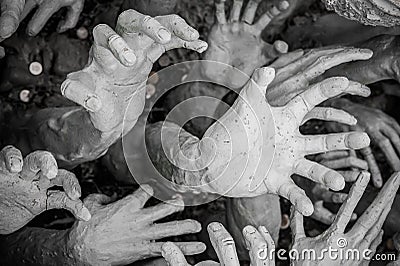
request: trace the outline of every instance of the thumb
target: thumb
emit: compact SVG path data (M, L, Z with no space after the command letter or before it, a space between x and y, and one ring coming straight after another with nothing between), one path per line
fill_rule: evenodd
M90 212L89 211L83 204L80 200L73 200L69 198L65 192L57 191L49 191L47 197L47 203L46 208L47 210L52 209L65 209L70 211L74 216L80 220L86 221L90 220L91 216Z

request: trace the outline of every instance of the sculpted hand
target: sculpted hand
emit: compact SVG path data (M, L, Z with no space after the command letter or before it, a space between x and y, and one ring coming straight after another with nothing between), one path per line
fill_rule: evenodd
M9 234L21 228L36 216L49 209L62 208L69 210L79 219L85 221L89 220L91 216L88 210L79 199L81 195L81 189L75 175L65 170L58 169L56 161L52 155L48 152L42 151L36 151L30 154L23 159L20 151L12 146L6 146L0 153L0 234ZM48 189L55 186L63 187L64 191Z
M124 265L147 258L161 256L161 248L164 243L155 241L163 238L199 232L202 226L196 221L192 220L186 220L161 223L154 223L157 221L177 212L182 211L184 207L182 199L178 198L151 207L143 208L145 204L152 195L152 188L146 184L132 194L118 201L110 203L110 198L101 194L93 194L88 196L84 201L92 213L92 219L88 222L76 222L69 233L68 242L68 246L72 255L77 261L77 265ZM177 244L187 256L203 252L206 246L200 242L178 242Z
M25 3L25 0L3 0L0 4L1 9L0 20L0 43L5 39L9 38L18 28ZM3 47L0 47L0 58L4 57L5 53Z
M136 122L144 107L145 97L145 84L153 64L164 52L171 49L183 47L201 52L207 48L207 44L199 39L199 33L187 24L183 19L176 15L169 15L152 18L139 13L133 10L126 10L119 16L115 32L108 25L100 24L93 29L94 43L92 47L88 66L82 70L68 75L61 89L64 96L86 108L89 112L91 121L95 127L103 133L113 132L121 135L122 122L125 112L129 114L125 123L128 132ZM131 102L129 110L126 110L130 100Z
M223 226L223 225L217 222L214 222L209 224L207 228L210 239L214 249L216 252L219 259L220 263L212 261L204 261L196 264L196 266L227 265L231 266L240 265L237 255L234 240L228 232ZM269 256L271 250L275 249L275 244L265 227L261 226L257 229L252 226L246 226L243 230L243 234L249 254L251 266L272 265L276 265L273 257L270 261L268 257L259 256L265 253L266 251ZM169 242L168 242L162 246L162 254L169 266L189 266L181 250L174 244Z
M262 40L261 33L274 17L280 14L281 10L288 8L289 4L286 0L280 0L278 5L272 8L260 17L256 23L253 23L260 0L250 0L244 9L242 17L240 18L243 4L243 0L234 0L228 21L225 12L225 0L216 0L215 6L217 23L213 25L210 34L208 38L209 48L205 54L205 60L217 61L236 68L250 76L254 70L269 63L282 53L286 53L288 49L287 43L281 41L277 41L272 45ZM203 64L201 69L203 74L209 78L229 85L233 88L241 88L247 81L243 76L224 73L224 69L219 68L215 65Z
M333 151L318 155L315 160L328 168L337 170L344 177L346 182L354 182L362 170L368 170L368 166L367 162L356 157L352 156L355 152L352 150L348 151ZM302 186L306 191L311 189L307 194L311 194L311 199L314 204L314 211L311 217L325 224L330 225L333 221L336 215L326 208L325 209L324 203L334 203L336 204L343 203L347 197L346 193L332 191L327 187L321 184L316 184L313 186L308 185L306 186ZM352 216L352 221L357 218L355 212Z
M394 171L400 171L400 161L399 157L400 151L400 126L395 119L389 116L380 110L375 108L371 108L360 104L357 104L345 99L341 99L331 103L335 107L340 108L348 112L356 117L358 122L357 124L349 127L342 125L330 125L332 129L346 131L353 130L365 132L369 135L373 143L379 147L385 156L389 164ZM370 147L361 150L361 154L368 163L372 178L373 184L377 187L382 187L382 179L380 171Z
M273 68L263 68L255 71L252 78L240 92L239 97L230 109L215 123L206 131L200 144L200 149L208 154L206 162L202 161L210 173L203 181L207 181L211 191L224 195L234 197L246 197L269 193L278 194L289 199L303 215L311 215L313 211L313 205L302 189L297 186L291 178L291 174L297 174L322 184L336 191L343 189L345 182L344 177L339 173L319 164L303 158L307 155L337 150L358 149L368 146L369 142L368 136L364 133L355 132L323 135L302 135L299 131L299 126L310 119L320 119L337 121L355 124L355 118L339 110L314 107L326 100L346 93L364 96L369 96L369 89L364 86L341 77L331 78L315 84L302 93L292 99L289 103L282 107L270 107L265 98L267 87L275 77ZM206 179L213 177L211 181Z
M339 257L335 260L325 251L325 255L322 259L306 260L299 259L291 262L297 265L315 265L316 262L326 265L360 265L371 259L382 239L383 231L381 228L389 212L400 183L399 173L395 173L385 184L379 194L350 230L345 234L345 230L352 216L353 212L369 182L369 173L365 172L360 175L355 183L350 190L348 197L341 207L333 223L328 230L316 237L306 237L303 226L303 217L298 211L292 210L291 226L293 234L293 244L292 249L296 249L301 254L304 249L311 249L315 250L316 256L320 257L324 250L331 248L339 250L335 254L346 254L350 250L357 250L361 259L352 258L351 255Z

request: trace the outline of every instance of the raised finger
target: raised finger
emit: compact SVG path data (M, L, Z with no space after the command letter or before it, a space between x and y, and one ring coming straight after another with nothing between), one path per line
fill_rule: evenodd
M226 24L227 22L225 10L225 1L227 0L215 0L215 9L216 9L215 13L217 21L217 23L222 24Z
M397 172L392 175L384 185L377 196L371 204L363 214L357 221L352 230L357 230L358 233L366 233L372 226L378 222L380 218L385 207L390 206L393 201L400 184L400 172Z
M22 156L21 151L10 145L9 145L5 147L0 151L1 164L0 162L1 168L4 172L16 173L18 173L22 170L23 164L23 158Z
M60 2L58 1L44 1L39 7L30 21L27 27L27 32L29 36L35 36L42 30L44 26L53 14L57 12L61 7Z
M351 115L347 112L343 110L327 107L316 107L306 114L301 123L301 125L305 124L306 122L310 120L315 119L326 121L331 121L345 124L350 125L354 125L357 123L357 119L353 116Z
M259 20L254 24L255 28L261 31L271 22L273 18L279 15L280 13L288 8L289 8L289 2L287 1L280 1L278 5L279 6L274 6L259 18Z
M365 160L367 161L369 168L370 174L371 172L372 181L373 185L378 188L382 187L383 183L382 177L377 163L370 147L366 147L362 149L361 148L360 152Z
M57 191L48 191L47 199L46 204L46 208L47 210L52 209L65 209L70 211L74 216L80 220L86 221L90 220L91 216L91 215L89 211L83 204L80 200L73 200L69 198L65 192Z
M182 252L174 243L170 242L167 242L163 244L161 248L162 252L161 253L164 258L170 266L183 266L188 265L183 253Z
M11 36L17 29L19 25L21 18L21 17L25 2L24 0L3 0L1 3L0 26L0 41L1 41Z
M243 3L243 0L233 0L233 2L229 19L230 24L231 23L238 22L240 17L242 7Z
M221 265L232 266L240 266L239 262L237 252L234 241L232 237L224 227L223 225L217 222L212 222L207 226L207 230L213 247L216 252L219 259Z
M331 231L335 231L344 232L348 223L351 219L353 215L354 210L362 196L369 182L370 178L370 173L363 171L365 172L361 172L357 180L350 189L349 194L347 198L340 208L336 216L334 221L331 226L328 230Z
M151 17L147 15L144 15L132 9L130 9L121 13L118 18L116 29L117 32L123 37L132 33L143 33L158 43L163 44L168 43L171 39L171 32L165 27L159 23L156 19Z
M57 176L53 179L51 179L50 185L53 186L62 186L65 192L70 199L74 200L78 200L81 196L81 188L77 179L75 175L67 170L61 169L59 170L58 171Z
M242 230L245 241L246 247L249 252L250 261L252 266L260 266L265 265L269 261L267 256L265 259L261 259L259 255L261 250L269 254L269 247L265 239L264 238L256 228L250 225L249 225L245 227Z
M261 2L261 0L249 0L244 11L244 13L242 17L242 21L246 23L251 25L253 23L256 13L258 7Z
M25 180L31 181L39 174L49 179L53 179L57 176L58 170L57 162L51 153L46 151L35 151L26 156L24 160L22 169L21 173L21 177Z

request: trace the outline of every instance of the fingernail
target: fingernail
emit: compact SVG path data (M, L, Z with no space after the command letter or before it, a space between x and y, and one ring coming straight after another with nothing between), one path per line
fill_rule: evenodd
M161 29L158 31L158 35L161 40L165 41L169 41L171 38L171 34L165 29Z
M94 112L98 111L101 107L101 101L96 97L98 96L90 95L92 96L88 96L88 97L85 101L85 107L90 111Z
M126 64L130 66L134 65L134 64L136 61L136 55L130 50L126 50L122 52L121 56L123 61L125 61Z
M289 48L288 44L286 42L278 40L279 41L275 41L273 45L275 50L280 53L283 54L283 53L287 53Z
M209 226L208 226L210 230L212 230L214 232L218 231L222 229L222 225L221 224L217 222L212 222L214 223L209 224Z
M91 219L91 215L88 209L84 206L83 206L80 212L79 217L81 219L84 221L89 221Z
M252 226L246 226L243 230L244 232L248 234L252 234L256 232L255 228Z
M282 10L287 10L285 9L289 8L290 5L288 1L282 1L279 5L279 9Z
M13 172L20 172L22 169L22 161L20 159L13 157L11 157L10 160L10 170Z
M57 176L58 172L58 169L55 167L50 167L44 171L45 176L49 179L53 179Z
M353 149L359 149L367 147L370 145L370 139L367 133L361 132L363 133L358 132L354 132L349 134L346 139L346 146Z
M197 49L198 54L199 53L202 53L208 49L208 45L206 42L205 45L202 46Z

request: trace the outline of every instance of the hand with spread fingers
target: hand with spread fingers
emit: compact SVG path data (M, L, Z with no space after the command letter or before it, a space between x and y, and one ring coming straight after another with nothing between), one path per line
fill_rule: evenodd
M114 132L121 133L122 123L125 112L130 114L125 121L126 133L135 124L144 107L146 81L154 62L167 50L184 47L202 53L207 47L207 43L199 40L199 33L191 27L180 17L176 15L169 15L152 18L139 13L133 10L127 10L119 15L115 31L105 24L100 24L93 29L94 40L88 66L77 72L69 74L61 89L64 96L82 106L89 111L91 121L96 128L105 134ZM130 109L126 110L129 104Z
M291 179L291 174L297 174L322 184L336 191L343 189L345 182L344 177L339 173L303 157L307 155L337 150L358 149L369 146L369 137L364 133L357 132L320 135L302 135L299 131L299 126L309 119L320 119L344 122L348 124L353 124L357 121L350 115L340 110L315 106L331 98L344 94L368 96L370 92L368 88L358 83L353 82L341 77L327 79L313 85L302 93L295 97L283 107L271 107L265 99L269 84L274 80L275 73L273 68L263 68L255 71L252 78L241 91L238 98L230 109L215 123L207 130L200 142L200 150L208 155L197 166L207 166L207 171L212 174L202 180L203 184L207 182L206 187L211 191L231 197L244 197L260 195L266 193L278 194L289 199L303 215L311 215L313 211L312 203L302 190Z
M11 146L7 146L0 151L0 211L1 215L0 222L0 234L9 234L21 228L38 215L44 211L51 209L66 209L70 211L79 219L87 222L91 216L88 210L79 199L81 195L81 189L75 175L65 170L58 169L56 161L52 155L48 152L42 151L37 151L30 154L23 158L19 150ZM63 187L64 191L48 189L55 186Z
M292 249L296 249L301 255L306 248L307 250L314 249L317 258L312 259L303 258L300 256L291 263L298 265L313 265L318 262L324 265L362 265L372 259L377 247L381 243L383 234L382 226L388 214L400 184L400 173L395 173L386 183L375 199L365 212L361 215L350 230L345 233L345 229L349 222L355 209L369 182L369 173L362 172L352 187L347 198L341 207L333 223L325 232L318 236L314 237L306 237L303 225L303 217L297 210L292 210L291 226L293 235L293 244ZM355 256L353 257L344 255L340 257L336 257L331 256L326 252L329 248L337 250L335 254L349 254L349 251L357 251L360 259Z
M155 223L156 221L183 210L184 206L183 200L179 197L155 206L144 208L145 204L152 195L153 191L151 187L147 185L143 186L130 195L120 200L110 203L110 198L102 194L91 194L83 201L92 213L92 219L88 222L75 222L68 235L68 247L72 255L76 260L76 264L81 265L124 265L147 258L161 256L163 242L154 242L157 240L170 237L187 234L196 233L201 230L201 225L197 221L191 220L176 221L161 223ZM200 242L176 242L186 256L200 253L205 250L205 245Z
M212 28L208 38L209 47L205 54L204 60L217 61L238 69L245 73L247 76L251 76L254 70L269 63L282 53L286 53L288 49L287 43L281 41L277 41L272 45L262 40L261 33L268 25L274 17L280 14L282 10L288 9L289 4L287 0L280 0L278 4L270 9L264 14L254 23L256 12L261 0L250 0L244 9L242 17L240 16L242 11L243 0L234 0L228 20L225 13L225 0L216 0L215 4L217 21ZM229 85L229 87L236 89L242 87L247 81L243 76L224 73L224 69L219 68L215 65L204 64L201 69L202 73L207 77L218 82Z
M333 124L329 126L335 130L347 131L352 130L366 132L369 136L374 144L377 145L385 156L390 167L395 171L400 171L400 126L396 120L378 109L365 106L361 104L354 103L346 99L338 99L340 100L333 101L331 105L337 108L343 109L356 117L358 122L357 124L349 127L344 125ZM382 177L377 163L370 147L361 150L361 154L368 163L370 171L372 175L372 180L375 187L382 187Z
M265 227L261 226L257 229L255 227L248 225L243 230L243 235L245 239L246 246L249 251L250 263L251 266L262 266L275 265L275 261L274 256L269 256L272 254L271 250L275 250L275 244ZM240 266L236 251L235 243L229 232L225 229L223 225L217 222L213 222L208 225L207 229L213 247L216 252L220 262L218 263L210 260L197 263L196 266L219 265ZM171 242L166 242L162 247L162 254L169 266L187 266L189 265L184 256L180 248Z
M368 170L368 166L367 162L352 155L356 152L353 149L348 151L332 151L316 156L315 160L322 165L331 169L334 169L343 176L346 182L354 182L362 170ZM332 224L335 217L335 214L325 207L323 203L330 203L339 204L344 202L347 197L346 193L332 191L327 187L321 184L305 184L301 186L308 194L314 204L314 211L311 217L318 221L328 225ZM356 220L357 216L354 212L352 216L352 220Z

